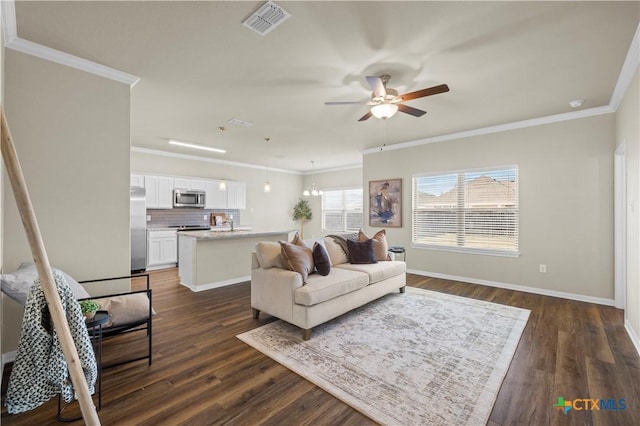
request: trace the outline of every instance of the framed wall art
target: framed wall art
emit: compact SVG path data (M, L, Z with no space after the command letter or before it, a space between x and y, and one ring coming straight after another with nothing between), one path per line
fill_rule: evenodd
M369 181L369 226L374 227L402 227L402 179L386 179L388 180Z

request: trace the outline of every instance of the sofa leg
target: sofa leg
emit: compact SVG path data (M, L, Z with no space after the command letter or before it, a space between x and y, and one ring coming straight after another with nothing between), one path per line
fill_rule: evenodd
M303 329L303 340L306 341L310 340L311 334L311 329Z
M252 309L253 319L257 319L259 318L260 310L253 308Z
M407 286L404 286L399 289L400 293L405 293L406 287Z

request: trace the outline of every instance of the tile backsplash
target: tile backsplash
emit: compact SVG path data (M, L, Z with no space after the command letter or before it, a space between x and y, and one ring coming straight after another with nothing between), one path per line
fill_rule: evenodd
M226 216L233 215L235 225L238 226L241 224L241 210L216 209L180 208L173 209L147 209L147 215L151 217L151 221L147 221L147 228L155 228L171 226L190 225L206 226L210 225L209 218L211 213L225 213Z

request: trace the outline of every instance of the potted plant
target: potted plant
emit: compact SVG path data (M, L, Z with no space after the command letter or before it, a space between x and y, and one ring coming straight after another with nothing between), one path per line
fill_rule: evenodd
M308 201L300 198L298 202L294 205L293 210L293 217L292 217L294 221L300 221L300 237L304 238L303 230L305 222L312 219L312 212Z
M79 302L82 312L85 318L85 320L90 320L94 317L100 306L98 303L93 300L83 300Z

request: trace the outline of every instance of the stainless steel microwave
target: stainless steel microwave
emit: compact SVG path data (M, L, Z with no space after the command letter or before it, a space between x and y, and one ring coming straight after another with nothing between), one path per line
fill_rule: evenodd
M205 192L203 191L192 190L174 189L173 192L173 208L179 207L180 208L186 207L195 208L205 208Z

